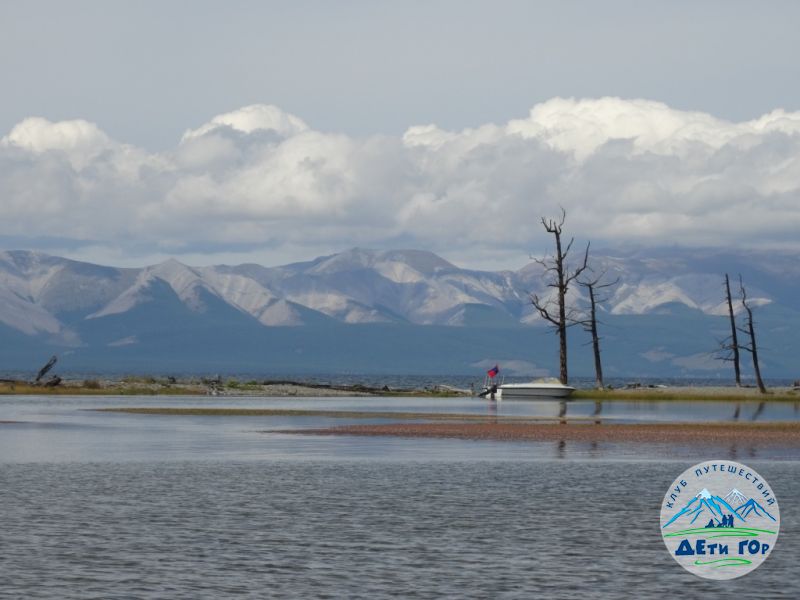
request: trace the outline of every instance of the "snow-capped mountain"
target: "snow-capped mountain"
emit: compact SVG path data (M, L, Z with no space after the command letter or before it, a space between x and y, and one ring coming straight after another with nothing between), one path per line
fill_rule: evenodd
M415 250L381 251L354 249L306 262L274 267L254 265L191 267L174 260L138 269L100 266L29 251L0 252L0 337L17 340L8 353L13 358L13 348L41 343L62 348L125 348L128 353L148 339L180 328L188 341L199 329L220 340L234 330L251 337L306 339L322 327L340 327L335 336L341 341L357 335L361 345L366 327L390 326L393 336L427 337L438 362L443 352L464 356L463 369L484 360L532 365L529 372L541 374L551 341L549 332L531 307L530 296L551 294L541 266L534 262L519 270L480 271L463 269L430 252ZM592 252L591 263L594 273L605 273L608 280L620 279L601 308L610 375L634 368L641 374L668 372L711 372L725 367L710 355L727 332L722 287L723 273L742 274L752 303L762 306L758 314L765 343L764 361L782 368L788 377L794 375L793 324L799 324L800 260L792 253L670 250ZM581 287L570 288L570 301L579 308L587 304ZM464 335L475 335L475 342L465 343Z
M365 323L407 321L418 324L465 325L465 306L487 306L522 324L536 321L529 299L532 293L548 294L541 267L534 264L517 271L484 272L461 269L431 253L411 250L383 252L355 249L308 262L267 269L258 265L189 267L173 259L140 269L118 269L76 262L33 252L0 252L0 292L6 301L0 320L26 333L57 331L59 313L98 307L85 316L90 319L126 312L149 299L147 291L155 280L165 281L188 308L201 313L204 307L198 296L201 289L270 326L297 325L303 321L292 305L304 307L346 323ZM725 269L739 265L722 266L709 273L685 273L689 266L687 260L647 260L632 256L622 258L604 255L594 258L595 270L607 272L608 279L621 279L604 308L610 314L647 314L676 303L709 314L722 312L721 276ZM749 292L754 303L768 304L774 300L754 282ZM581 289L574 285L572 297L581 303Z
M753 498L749 499L736 488L732 489L725 497L714 495L708 489L704 488L671 518L663 527L663 529L674 523L699 526L706 522L706 519L711 519L718 525L724 517L733 515L735 524L750 524L758 520L769 520L775 523L776 519Z
M722 498L730 505L734 507L738 507L743 504L747 501L747 497L736 488L733 488Z

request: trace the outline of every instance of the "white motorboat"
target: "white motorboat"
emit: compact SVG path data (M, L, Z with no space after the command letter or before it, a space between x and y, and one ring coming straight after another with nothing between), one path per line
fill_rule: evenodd
M565 398L569 396L576 388L562 384L557 381L538 381L523 383L504 383L500 385L492 384L486 385L480 396L496 400L511 399L532 399Z
M527 383L511 383L500 385L497 392L498 399L517 399L540 398L567 398L576 388L556 382L529 382Z

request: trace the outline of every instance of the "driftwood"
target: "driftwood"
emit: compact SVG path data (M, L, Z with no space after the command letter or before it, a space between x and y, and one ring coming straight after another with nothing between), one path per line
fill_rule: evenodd
M50 379L45 382L45 387L55 387L59 385L62 381L62 380L63 379L56 375L53 375Z
M58 359L56 355L53 355L50 359L47 364L42 367L39 371L34 381L35 384L38 384L43 377L51 370L56 363Z
M207 394L213 396L217 396L221 393L223 386L222 379L220 375L216 375L215 378L201 378L201 382L207 386L208 386Z

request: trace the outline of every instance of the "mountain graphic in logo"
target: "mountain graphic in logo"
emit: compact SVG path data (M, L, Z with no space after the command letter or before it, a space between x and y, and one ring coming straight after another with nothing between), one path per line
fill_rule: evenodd
M737 488L733 488L730 492L723 497L731 506L737 507L743 504L747 501L747 497L741 492Z
M663 529L680 520L684 522L688 519L690 524L700 523L709 518L718 525L724 523L726 519L731 519L731 525L735 520L745 524L749 518L758 517L767 518L774 522L777 520L762 506L752 498L748 499L740 491L735 488L723 497L711 493L707 488L703 489L672 517L662 528ZM733 505L738 505L735 509Z
M753 499L751 498L744 504L740 506L736 509L736 512L743 520L754 515L759 517L771 519L772 523L777 521L766 509Z
M668 521L662 528L666 528L674 522L683 518L688 518L692 524L702 517L709 517L713 519L718 523L722 523L723 519L732 514L741 521L744 522L744 518L723 498L719 496L711 494L706 487L693 498Z

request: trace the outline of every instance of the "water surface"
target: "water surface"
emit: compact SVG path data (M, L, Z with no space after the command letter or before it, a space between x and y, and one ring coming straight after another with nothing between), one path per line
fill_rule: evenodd
M0 398L0 419L21 421L0 426L0 597L17 598L440 598L620 598L661 598L672 589L687 597L800 597L795 561L800 549L800 521L794 508L800 498L800 463L792 456L769 456L757 448L702 449L576 444L299 436L281 433L281 429L338 424L342 421L317 417L209 417L119 414L83 410L99 406L217 406L334 408L343 410L488 411L487 404L470 400L369 399L27 398ZM661 497L677 474L698 461L736 456L768 478L781 504L782 530L776 549L763 566L741 580L711 583L688 574L668 555L658 532ZM505 402L498 410L507 415L552 410L552 406ZM660 414L631 404L617 407L621 420ZM697 419L716 420L717 403L704 403Z

